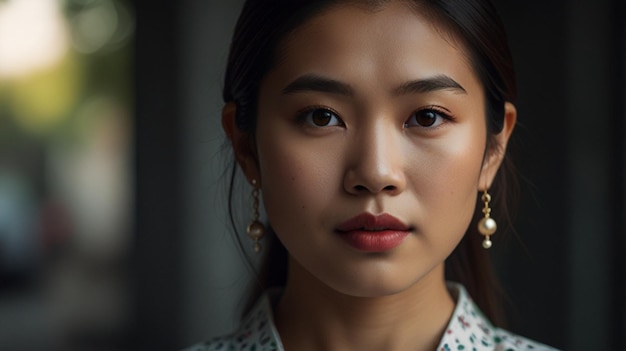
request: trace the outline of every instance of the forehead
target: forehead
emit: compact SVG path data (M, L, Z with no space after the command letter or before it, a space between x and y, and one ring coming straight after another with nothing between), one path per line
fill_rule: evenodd
M306 70L343 75L358 69L360 75L371 73L368 77L375 77L383 71L393 76L387 78L399 80L406 79L406 75L419 76L443 73L458 76L471 76L475 79L468 55L460 40L456 40L451 31L430 11L424 11L419 7L404 1L392 1L387 3L371 6L350 2L333 5L306 21L287 36L281 43L277 52L277 60L275 66L285 73Z

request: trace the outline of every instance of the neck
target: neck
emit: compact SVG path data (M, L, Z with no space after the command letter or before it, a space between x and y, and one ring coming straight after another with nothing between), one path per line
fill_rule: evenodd
M290 260L289 275L283 296L279 302L275 312L276 325L286 350L361 350L435 350L443 334L454 309L454 302L448 292L445 284L442 264L412 286L398 293L379 297L356 297L343 294L329 287L311 275L296 262Z

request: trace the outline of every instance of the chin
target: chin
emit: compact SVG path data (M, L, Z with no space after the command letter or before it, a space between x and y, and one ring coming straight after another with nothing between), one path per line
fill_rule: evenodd
M363 274L349 274L338 279L326 280L325 284L335 291L348 296L367 298L376 298L394 295L410 289L423 278L423 274L416 273L409 276L405 274L400 274L394 275L386 271L381 274L372 274L372 272L366 272Z

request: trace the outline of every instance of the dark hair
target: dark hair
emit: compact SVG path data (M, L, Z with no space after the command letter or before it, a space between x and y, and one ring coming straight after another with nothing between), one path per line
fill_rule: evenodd
M350 2L372 8L383 6L387 1L322 0L298 1L247 0L244 6L236 26L231 46L223 91L224 102L236 102L236 127L250 135L250 141L254 142L256 123L257 104L260 82L274 65L281 40L304 22L337 3ZM487 152L492 152L494 135L502 131L505 101L514 101L516 93L514 69L504 28L493 4L487 0L413 0L407 1L423 11L454 39L463 44L469 56L472 66L482 83L485 95L487 130ZM498 296L499 288L488 255L481 246L482 237L478 232L475 225L470 225L460 243L446 261L446 279L461 282L485 314L497 325L501 325L504 317ZM268 250L256 287L249 302L253 301L263 289L269 286L284 284L286 280L287 252L274 235L270 235L265 244ZM491 187L493 213L497 217L501 233L510 221L507 203L505 198L511 164L505 154L505 159ZM236 166L233 162L229 195L230 222L237 233L232 208L232 198ZM481 216L481 205L477 199L473 224Z

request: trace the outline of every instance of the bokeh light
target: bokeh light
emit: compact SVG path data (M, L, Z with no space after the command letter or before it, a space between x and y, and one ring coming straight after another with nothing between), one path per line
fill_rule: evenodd
M135 22L131 2L123 0L2 0L0 4L0 344L2 349L29 350L73 350L90 349L94 346L119 344L129 328L129 289L124 265L131 237L133 195L131 154L133 97L131 68L132 46Z

